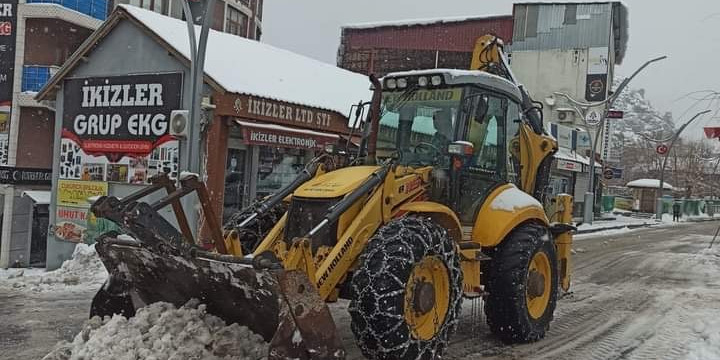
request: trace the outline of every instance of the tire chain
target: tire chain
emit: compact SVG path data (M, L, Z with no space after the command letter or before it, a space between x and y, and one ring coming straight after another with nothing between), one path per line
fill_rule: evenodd
M354 293L349 309L352 320L351 328L363 353L370 359L433 359L439 357L445 349L449 339L456 329L462 303L462 274L454 244L446 231L428 218L406 217L391 222L381 228L371 240L360 258L361 267L356 271L352 279L352 289ZM404 317L405 288L414 265L427 255L439 256L448 269L450 276L450 295L448 312L444 323L433 338L427 341L414 339Z

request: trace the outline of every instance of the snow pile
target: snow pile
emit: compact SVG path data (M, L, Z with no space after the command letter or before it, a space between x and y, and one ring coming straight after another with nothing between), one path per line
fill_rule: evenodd
M720 324L715 317L704 317L696 319L692 329L700 340L690 344L690 351L685 359L690 360L720 359Z
M94 317L87 321L80 333L76 335L72 343L62 342L42 360L109 359L153 359L157 360L180 359L261 359L266 357L268 348L262 337L235 323L228 326L222 319L207 313L205 305L198 305L197 301L192 301L179 309L168 303L155 303L138 310L135 316L129 319L119 315L102 319Z
M2 285L15 289L38 291L49 291L92 288L98 288L106 279L108 274L97 254L94 245L88 245L80 243L76 247L72 255L71 259L65 261L59 269L48 272L29 271L25 269L18 269L8 270Z

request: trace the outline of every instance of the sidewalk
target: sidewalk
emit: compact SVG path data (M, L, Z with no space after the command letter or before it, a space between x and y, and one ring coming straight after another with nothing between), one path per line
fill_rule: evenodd
M633 229L642 227L646 227L658 225L665 225L680 224L688 222L696 222L720 220L720 215L710 217L705 214L698 216L685 216L681 218L680 222L673 222L671 214L663 214L663 221L658 221L654 218L638 218L627 216L620 214L613 214L611 219L606 220L602 219L594 221L592 225L588 224L582 224L578 227L577 234L585 234L609 230L626 229Z

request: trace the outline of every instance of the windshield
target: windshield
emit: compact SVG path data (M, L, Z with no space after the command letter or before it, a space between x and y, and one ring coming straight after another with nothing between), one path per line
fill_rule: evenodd
M403 164L424 165L437 164L442 161L447 151L448 144L454 139L462 96L463 88L445 88L441 89L410 89L403 91L384 92L383 96L380 125L378 137L378 158L397 157L399 162Z

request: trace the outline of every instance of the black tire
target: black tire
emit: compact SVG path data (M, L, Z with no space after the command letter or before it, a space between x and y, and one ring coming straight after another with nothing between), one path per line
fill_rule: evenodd
M493 255L488 271L489 275L487 285L488 294L485 310L488 325L493 333L506 343L524 343L536 341L543 338L553 317L557 299L558 285L557 257L553 243L549 238L544 227L533 224L526 224L518 227L497 247ZM535 318L530 315L527 299L529 270L530 262L536 254L541 252L545 254L549 263L549 270L551 274L549 293L547 304L542 315Z
M243 254L251 254L267 234L287 211L287 204L280 202L264 214L253 220L242 228L238 226L244 220L254 213L259 203L254 204L233 214L223 227L227 230L235 230L237 231Z
M370 241L360 259L360 267L352 276L353 299L350 304L351 328L358 344L364 355L370 359L433 359L439 357L447 346L450 337L455 331L462 304L462 274L459 264L459 258L453 241L445 230L428 218L414 217L405 217L391 222L382 227ZM413 272L415 265L428 258L445 266L448 281L447 312L441 325L436 329L432 338L424 340L416 338L404 317L406 288Z

